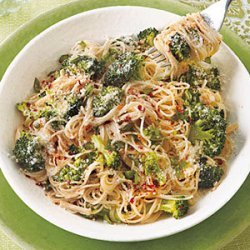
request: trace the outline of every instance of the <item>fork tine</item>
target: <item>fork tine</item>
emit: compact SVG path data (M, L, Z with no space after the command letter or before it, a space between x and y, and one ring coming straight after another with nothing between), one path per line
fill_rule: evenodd
M164 56L163 58L155 62L158 63L165 61L166 59Z
M163 63L160 67L164 68L165 67L172 65L166 61L168 60L160 53L159 53L155 47L153 47L151 48L147 51L146 52L145 54L148 56L153 60L157 59L157 58L159 59L155 62L159 64L162 63ZM163 58L158 58L161 57Z
M157 48L153 47L149 49L146 53L149 55L155 52L157 50L155 49Z
M159 67L164 68L171 65L170 63L165 63L167 64L163 64Z
M151 56L151 60L152 58L153 60L161 56L163 54L157 53L155 55Z

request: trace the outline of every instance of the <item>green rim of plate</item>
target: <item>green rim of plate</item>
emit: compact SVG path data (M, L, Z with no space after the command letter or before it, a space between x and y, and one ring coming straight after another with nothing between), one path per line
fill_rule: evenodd
M127 243L108 242L90 239L70 233L51 224L36 214L20 200L20 199L13 191L0 171L0 194L1 198L0 207L0 224L6 233L22 247L26 249L29 247L36 249L61 249L81 249L110 250L117 249L121 250L134 249L142 250L152 249L156 250L161 249L180 249L184 250L212 249L218 249L224 246L250 225L250 201L249 197L250 187L250 178L249 176L235 196L221 209L209 218L198 225L180 233L167 237L150 241ZM141 0L81 0L64 5L47 12L39 16L21 27L4 41L0 45L0 56L1 60L0 69L0 77L1 79L8 66L19 51L35 36L50 26L63 19L82 12L97 8L111 6L122 6L126 5L151 7L169 11L181 15L182 15L196 10L184 4L179 3L173 0L153 0L149 1ZM250 54L249 47L238 37L226 28L222 28L222 33L225 41L234 51L250 71Z

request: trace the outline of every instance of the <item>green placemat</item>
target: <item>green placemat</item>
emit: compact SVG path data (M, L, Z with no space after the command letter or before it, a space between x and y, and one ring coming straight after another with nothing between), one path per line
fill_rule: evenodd
M234 223L228 224L229 228L225 238L218 238L216 234L213 238L217 239L217 244L213 245L203 239L201 234L196 236L197 230L194 230L198 227L199 230L200 225L195 227L195 228L178 235L169 237L167 241L172 247L167 247L170 249L173 247L182 246L186 249L192 246L188 243L183 245L181 243L177 244L175 243L180 239L180 235L184 234L184 236L190 234L191 236L189 241L193 240L196 241L201 237L202 244L194 244L195 249L204 249L218 247L225 245L226 241L230 241L235 237L235 233L239 234L243 230L241 234L227 245L226 245L224 249L250 249L250 243L249 239L250 233L250 228L245 229L248 224L247 221L238 226L238 228L233 228ZM39 0L34 0L24 5L24 6L16 13L0 18L0 41L4 38L17 27L24 22L28 21L38 14L61 4L72 2L68 0L57 0L51 1L47 0L43 1ZM0 72L3 73L7 65L12 59L16 52L37 32L45 27L66 16L81 11L71 6L71 10L66 11L64 7L64 13L56 12L48 14L47 22L42 23L36 22L35 25L35 31L30 33L27 38L27 34L23 33L23 36L26 37L21 43L17 44L17 36L13 36L11 41L6 47L5 43L6 53L1 54L0 60L4 57L5 63L0 63ZM233 6L226 21L226 24L230 29L235 31L248 43L249 36L243 37L249 32L247 29L249 14L245 15L250 8L247 4L247 0L237 0ZM132 5L139 3L138 5L149 5L152 7L164 8L166 5L170 11L176 11L179 7L178 14L183 14L188 10L177 4L176 1L172 1L172 4L166 4L166 1L162 0L163 1L151 1L151 4L141 1L106 1L106 3L99 1L93 1L90 5L90 1L86 1L86 9L91 8L91 5L95 7L109 5L129 4ZM135 246L142 249L165 249L164 245L164 240L151 241L150 243L134 243L130 247ZM21 249L3 233L0 233L0 249ZM94 240L85 239L85 245L84 249L90 249L96 246L95 250L102 245L104 249L111 249L111 244L113 249L118 248L117 243L105 243L97 245L97 241L93 245ZM13 194L7 197L7 201L14 201L19 200L18 203L21 207L17 206L15 211L18 213L21 211L27 211L27 217L30 213L34 214ZM212 2L211 0L207 1L187 0L182 0L178 2L184 2L196 7L201 8ZM232 206L232 202L240 198L239 192L242 198L249 189L249 180L241 189L233 199L226 207ZM15 229L15 233L28 242L30 242L21 234L25 232L25 230ZM0 175L3 186L0 185L0 195L1 193L1 187L4 189L8 188L8 192L12 192L1 176ZM206 226L206 221L200 224L203 231ZM13 48L14 44L16 44L14 51L12 53L8 53L9 49ZM54 227L48 223L43 221L55 230L56 230L58 240L58 228L54 229ZM65 246L65 249L78 249L69 245ZM238 40L237 39L231 42L232 47L237 44ZM7 202L6 207L13 205L17 204ZM43 220L36 215L33 215L38 221ZM238 54L245 55L245 51L238 51ZM245 60L245 65L250 66L249 60ZM237 20L241 18L243 20L240 26ZM124 249L130 245L121 244L120 246L124 246ZM51 245L51 249L60 249L58 248L54 248L56 245ZM41 249L42 243L35 246ZM7 222L5 225L15 227ZM84 0L80 6L84 7ZM41 22L47 20L40 18ZM19 42L21 33L23 32L19 32ZM226 211L224 207L222 211ZM79 236L73 236L72 238L77 237Z
M25 0L30 2L28 2L21 7L17 12L7 16L0 18L0 41L6 38L10 34L18 27L22 24L30 20L36 16L50 9L58 6L63 4L73 2L72 0ZM249 36L250 28L250 0L234 0L231 4L227 16L225 20L224 25L234 32L250 46L250 34ZM176 2L181 2L190 6L194 7L198 9L203 9L217 0L176 0ZM0 1L15 1L13 0L0 0Z

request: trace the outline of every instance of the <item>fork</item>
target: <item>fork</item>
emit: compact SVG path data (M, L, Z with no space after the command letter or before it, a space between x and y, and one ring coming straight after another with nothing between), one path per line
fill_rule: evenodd
M203 18L210 26L211 27L217 31L219 31L221 28L225 18L227 11L232 0L221 0L217 2L209 6L209 7L202 11L200 13ZM164 61L166 61L166 57L159 52L158 52L156 48L152 46L146 53L150 58L154 60L157 59L156 63L160 64L161 63L165 63L161 65L161 67L165 67L170 65L170 63Z

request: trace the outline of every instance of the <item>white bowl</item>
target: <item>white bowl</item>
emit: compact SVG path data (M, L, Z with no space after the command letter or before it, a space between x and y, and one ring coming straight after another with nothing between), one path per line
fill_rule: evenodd
M231 117L239 123L239 129L236 139L237 143L236 152L229 166L228 172L222 183L214 192L210 192L193 207L187 216L179 220L168 218L150 224L129 226L125 225L111 225L101 222L92 221L71 213L53 204L46 198L42 189L36 186L33 182L20 173L16 164L9 156L12 151L14 143L14 131L20 123L20 117L15 108L15 104L31 94L34 78L43 76L56 66L56 61L59 56L68 52L76 41L85 39L103 42L106 38L137 33L144 28L151 27L161 28L170 23L176 21L179 17L174 14L156 9L137 7L111 7L86 12L64 20L46 30L26 45L10 65L3 78L0 87L0 115L1 119L0 130L0 165L4 175L15 192L32 210L48 221L68 231L84 236L97 239L112 241L141 241L170 235L184 230L193 226L209 217L229 201L243 183L249 173L250 131L250 103L249 99L250 87L249 74L240 61L226 45L222 44L220 51L214 58L222 72L226 76L225 91L225 97L230 103Z

